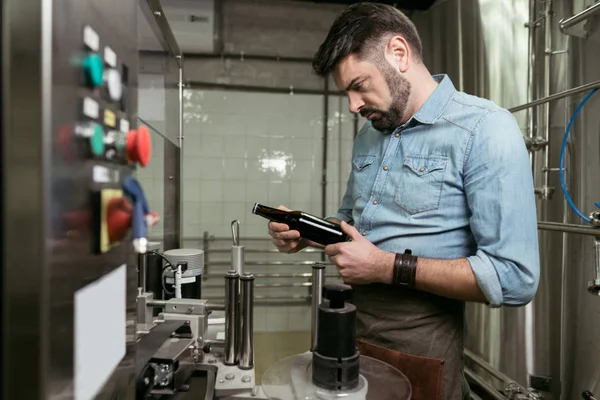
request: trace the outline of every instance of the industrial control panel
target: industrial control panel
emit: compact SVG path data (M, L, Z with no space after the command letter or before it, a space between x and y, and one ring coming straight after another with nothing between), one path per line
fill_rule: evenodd
M137 121L137 85L138 65L137 24L140 2L133 0L48 1L4 0L3 5L2 121L3 201L3 230L11 233L3 238L4 293L3 358L11 367L3 369L3 394L8 398L51 399L131 398L135 359L135 305L137 254L144 251L147 228L157 220L136 177L136 171L147 166L152 157L152 145L148 129Z

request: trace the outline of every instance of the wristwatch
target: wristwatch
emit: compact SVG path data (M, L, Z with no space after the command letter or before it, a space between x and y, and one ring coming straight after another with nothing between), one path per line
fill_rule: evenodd
M404 253L397 253L395 257L393 277L393 285L412 289L415 285L417 262L417 257L412 255L412 251L410 249L406 249Z

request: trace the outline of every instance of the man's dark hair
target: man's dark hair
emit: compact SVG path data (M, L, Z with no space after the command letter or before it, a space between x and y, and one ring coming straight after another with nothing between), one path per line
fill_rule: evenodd
M359 3L351 6L341 13L334 22L325 40L319 48L314 57L312 66L315 73L322 77L329 75L340 62L353 54L363 59L380 51L383 58L382 39L389 36L398 35L404 37L417 60L421 60L422 44L416 28L410 19L399 10L388 5L373 3Z

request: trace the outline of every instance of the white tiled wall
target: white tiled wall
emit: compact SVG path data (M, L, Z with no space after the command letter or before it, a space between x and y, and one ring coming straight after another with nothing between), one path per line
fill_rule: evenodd
M298 264L304 261L320 261L320 253L304 253L289 255L273 252L266 229L267 221L250 213L255 201L272 206L284 205L292 209L307 211L322 216L321 176L323 155L323 95L296 95L203 90L187 90L184 94L185 137L183 155L183 233L185 246L203 247L201 237L205 231L216 238L209 246L226 251L218 253L208 253L207 272L211 277L204 282L204 293L208 296L222 296L224 284L222 276L229 267L231 238L231 222L237 219L241 222L240 236L263 239L242 241L248 250L266 250L262 253L246 252L247 270L259 275L255 282L257 296L307 296L308 288L301 285L309 281L309 277L289 277L267 278L260 274L311 274L310 263ZM329 100L328 145L327 213L336 210L343 194L350 165L350 157L353 139L353 120L347 109L347 100L332 96ZM256 307L255 325L256 331L310 330L310 311L308 305ZM278 262L282 265L252 265L264 261ZM335 274L335 269L328 267L328 274ZM267 286L276 283L289 286Z

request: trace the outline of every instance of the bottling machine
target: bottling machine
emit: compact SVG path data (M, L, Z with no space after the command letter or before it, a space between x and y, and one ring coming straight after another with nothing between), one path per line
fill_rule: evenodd
M304 353L281 360L268 368L258 386L254 368L253 314L254 300L254 275L244 272L244 248L235 242L232 248L232 268L224 275L225 305L213 304L199 298L184 298L176 296L166 300L155 300L155 293L146 290L146 283L152 280L142 280L137 299L138 340L136 346L136 396L137 400L162 399L281 399L291 400L332 399L343 397L352 400L409 400L412 393L410 382L400 371L381 361L359 354L357 348L355 330L356 307L349 303L352 292L351 287L343 284L324 284L324 265L316 262L312 267L312 279L315 295L312 302L312 346ZM187 268L188 261L172 254L196 254L192 249L181 249L162 254L165 266L159 268L166 273L159 278L166 279L172 273L175 288L181 285L182 271ZM221 324L213 313L224 311L224 319ZM142 260L140 274L150 276L143 271L148 262ZM163 311L153 318L154 308L159 308Z

